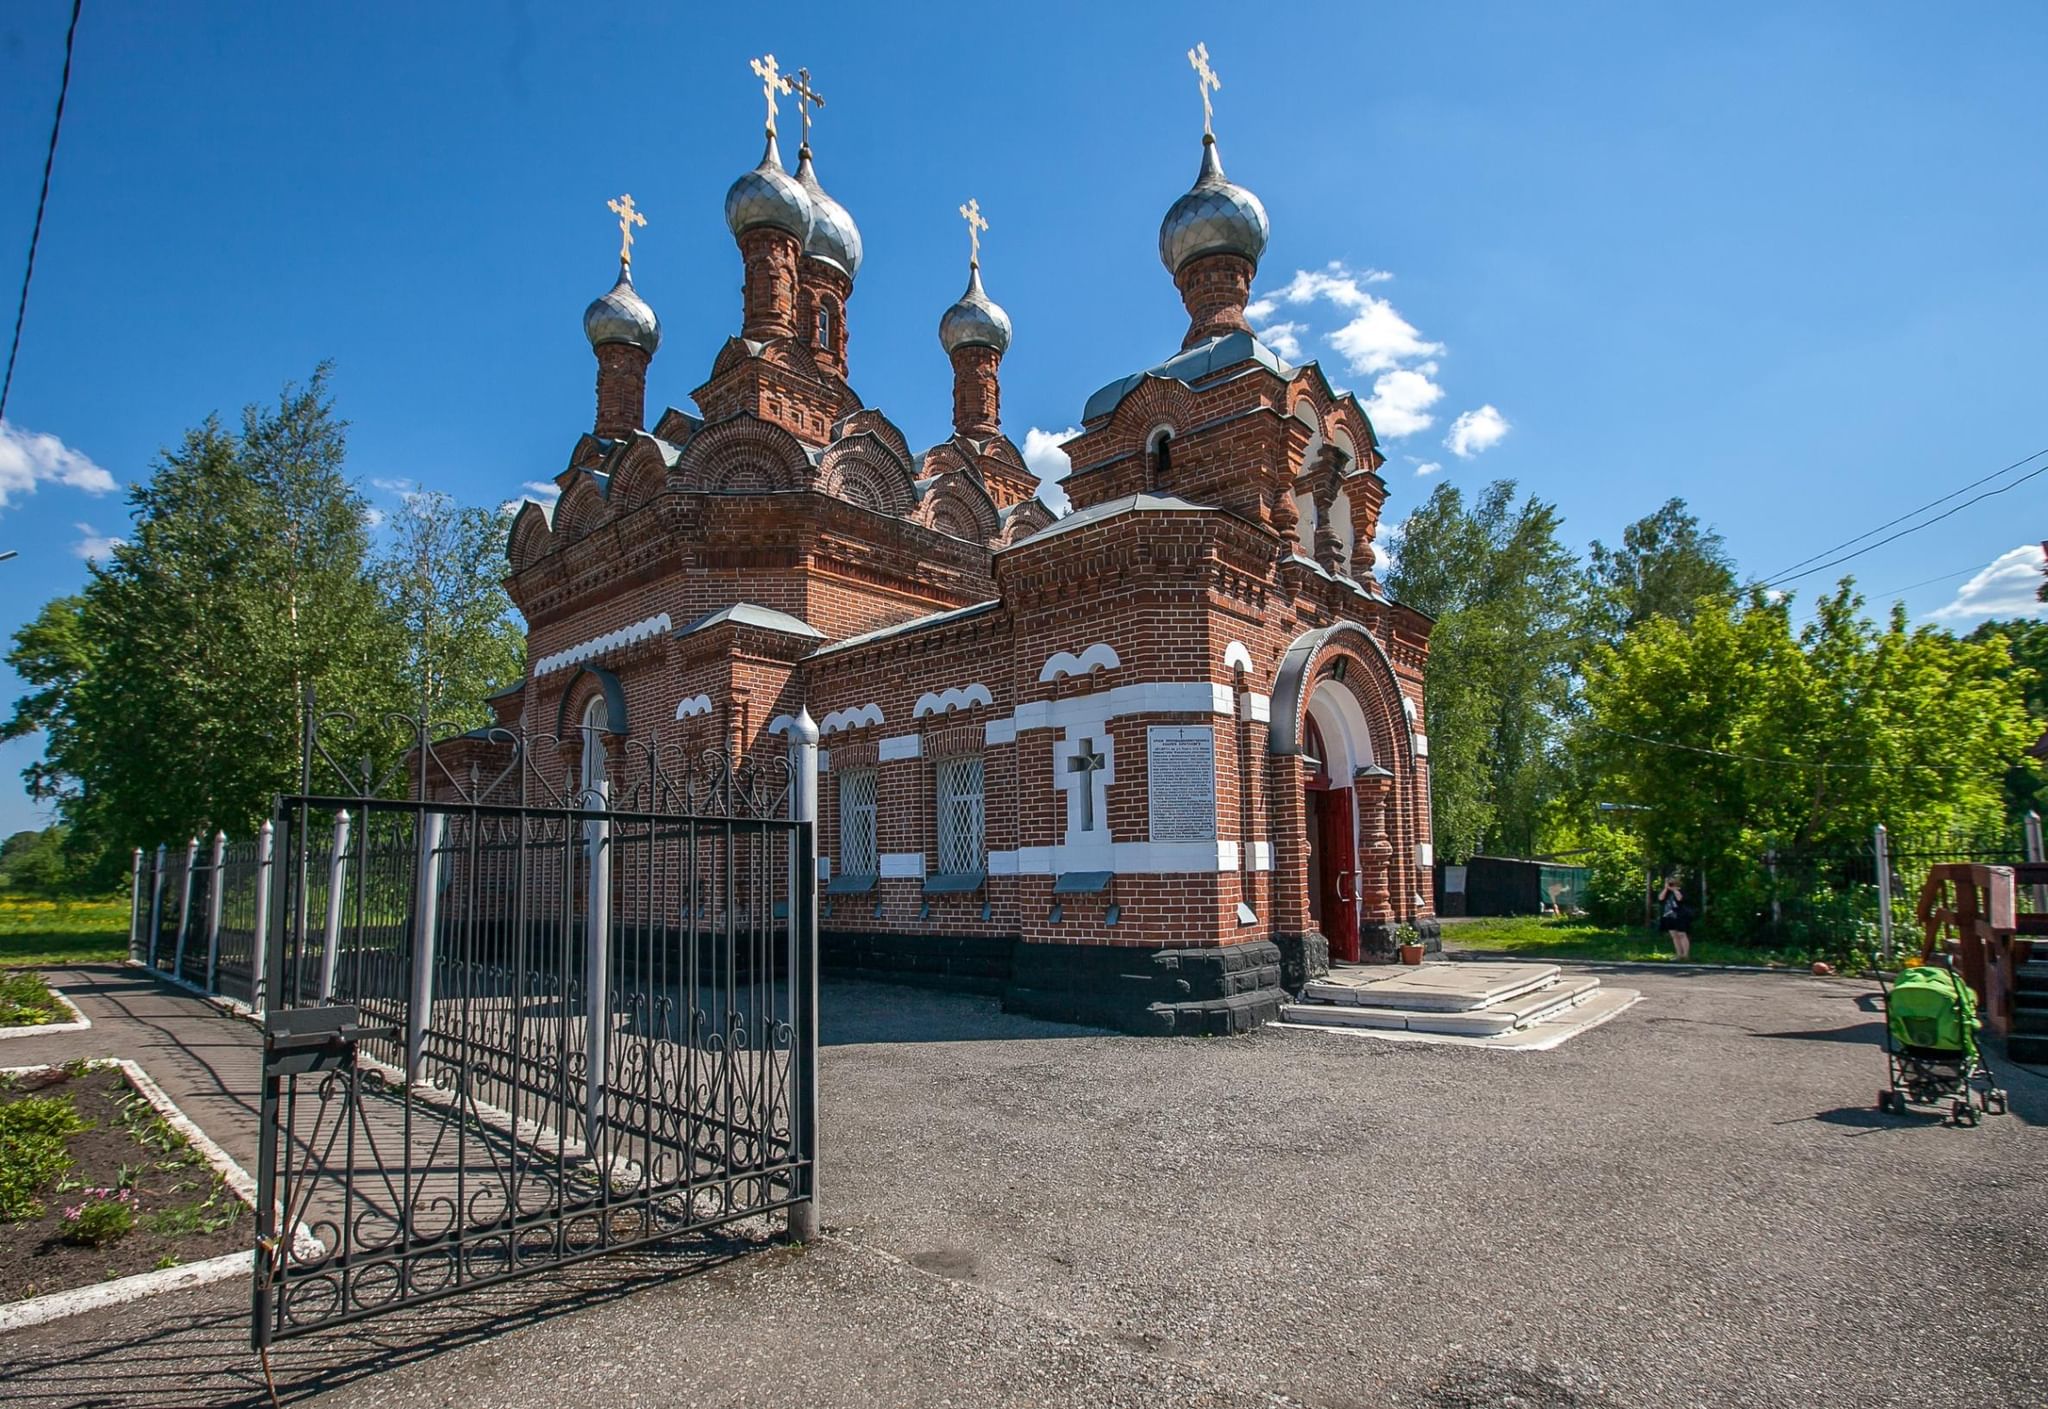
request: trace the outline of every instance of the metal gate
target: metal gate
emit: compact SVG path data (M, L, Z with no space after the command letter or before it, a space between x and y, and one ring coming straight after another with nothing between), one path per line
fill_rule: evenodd
M514 1277L801 1204L813 1193L816 1040L814 741L762 762L623 741L598 731L562 742L491 729L435 743L415 720L399 783L336 763L319 733L360 738L356 721L332 716L307 726L300 794L281 800L276 823L279 892L265 965L273 995L266 1021L253 1328L256 1345ZM607 766L591 770L581 755L605 749Z

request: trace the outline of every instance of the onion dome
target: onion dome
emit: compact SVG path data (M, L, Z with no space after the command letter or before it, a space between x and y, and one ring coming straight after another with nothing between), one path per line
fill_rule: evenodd
M965 294L942 315L938 330L941 343L949 354L964 346L979 345L990 347L1000 354L1007 351L1012 338L1012 326L1008 314L987 296L983 289L977 263L970 265L970 279Z
M808 144L801 147L795 179L810 200L812 215L811 231L805 245L805 253L833 264L852 279L857 277L863 256L862 240L858 227L844 207L825 192L815 173Z
M1233 254L1257 263L1267 243L1270 231L1268 216L1255 194L1225 178L1214 137L1205 133L1202 163L1195 185L1172 204L1162 223L1159 240L1160 255L1169 272L1177 275L1188 262L1200 256L1222 253Z
M610 291L593 301L586 309L583 320L586 337L593 347L607 343L628 343L640 347L651 355L657 350L661 335L659 321L653 310L638 294L633 284L629 265L622 263L618 280Z
M751 229L765 227L782 230L802 243L808 240L814 220L811 201L804 188L783 169L774 134L770 133L761 163L732 184L725 199L725 216L730 231L736 238Z

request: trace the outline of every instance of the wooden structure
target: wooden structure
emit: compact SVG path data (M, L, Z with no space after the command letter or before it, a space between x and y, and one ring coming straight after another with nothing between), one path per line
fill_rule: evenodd
M2029 960L2035 937L2048 940L2048 912L2019 913L2016 906L2018 885L2048 886L2048 862L2003 866L1968 863L1945 863L1932 866L1917 903L1916 918L1923 929L1922 961L1931 959L1939 945L1952 955L1956 968L1975 991L1987 1030L2001 1036L2011 1033L2017 965ZM1943 929L1953 930L1955 938L1944 942Z

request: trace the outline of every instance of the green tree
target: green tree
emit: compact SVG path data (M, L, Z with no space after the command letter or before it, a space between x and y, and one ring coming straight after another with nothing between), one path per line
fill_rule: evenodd
M444 493L421 491L409 494L393 520L391 544L376 570L388 604L403 631L404 645L399 670L406 697L428 720L471 728L491 722L488 694L523 677L524 635L502 582L505 569L504 544L511 517L501 510L459 505Z
M275 407L248 407L237 435L211 417L160 456L149 479L129 494L134 528L78 596L51 603L17 638L8 662L32 686L0 731L8 739L44 730L44 756L26 773L34 795L55 800L74 849L112 873L126 847L212 830L247 833L297 778L302 699L310 686L324 709L352 710L365 724L335 747L356 752L400 699L395 666L401 652L396 624L368 573L364 505L342 476L346 425L333 415L324 365L305 386L287 386Z
M1731 595L1737 586L1733 565L1718 531L1704 527L1681 498L1672 498L1657 510L1624 528L1620 547L1611 549L1595 539L1588 552L1587 626L1595 639L1614 643L1642 623L1660 615L1687 624L1703 602Z
M2012 677L2022 692L2033 723L2042 738L2048 738L2048 621L2016 619L2004 621L1987 621L1972 631L1967 639L1980 643L2002 642L2008 653ZM2044 780L2038 739L2033 753L2009 770L2004 784L2008 814L2017 820L2029 811L2048 812L2048 780Z
M9 836L0 846L0 886L46 894L63 890L71 880L71 865L64 848L65 830L60 824L37 831L22 831Z
M1554 507L1530 496L1518 501L1512 480L1489 485L1469 507L1457 486L1441 483L1400 529L1398 557L1385 582L1393 597L1436 618L1424 694L1431 749L1435 846L1444 859L1461 859L1489 848L1528 855L1538 844L1548 797L1555 789L1560 731L1570 705L1575 635L1583 590L1577 563L1558 538L1561 521Z

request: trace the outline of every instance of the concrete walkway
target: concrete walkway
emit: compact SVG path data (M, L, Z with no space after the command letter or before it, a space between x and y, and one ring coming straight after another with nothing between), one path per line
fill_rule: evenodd
M1274 1031L1226 1041L1137 1039L1005 1018L988 1001L859 984L827 986L822 1190L828 1235L807 1249L708 1238L679 1253L624 1255L283 1345L273 1355L282 1400L341 1406L718 1405L783 1406L1500 1406L1895 1406L1936 1409L2048 1403L2039 1270L2048 1260L2038 1176L2048 1155L2048 1079L2007 1065L2015 1112L1968 1131L1874 1112L1883 1066L1872 985L1791 975L1644 972L1644 1003L1554 1053L1512 1054ZM244 1405L268 1402L247 1343L247 1289L232 1283L0 1338L0 1401L26 1406ZM240 1158L252 1151L253 1030L138 975L108 971L61 981L99 1025L89 1033L0 1043L3 1063L137 1046L160 1080L231 1123L217 1134Z

